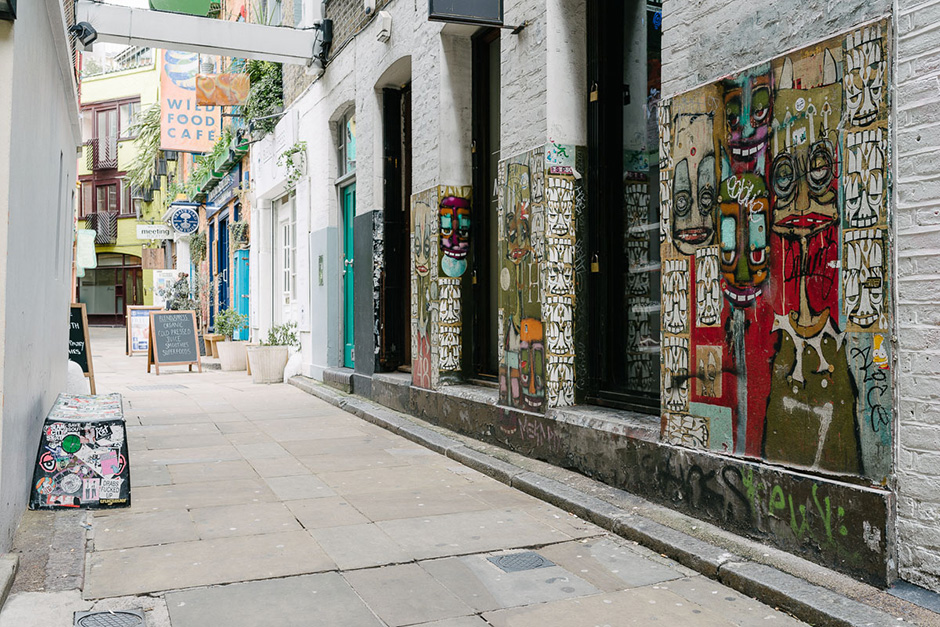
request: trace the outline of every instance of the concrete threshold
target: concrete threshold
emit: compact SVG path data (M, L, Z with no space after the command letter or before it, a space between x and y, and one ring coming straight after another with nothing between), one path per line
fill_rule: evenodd
M17 554L0 554L0 608L1 610L11 590L17 571L19 559Z
M732 588L814 625L844 627L914 624L940 624L940 616L872 586L783 551L769 547L574 472L450 431L358 396L347 394L308 377L294 376L288 383L367 421L391 431L524 492L574 514L624 538L632 540Z

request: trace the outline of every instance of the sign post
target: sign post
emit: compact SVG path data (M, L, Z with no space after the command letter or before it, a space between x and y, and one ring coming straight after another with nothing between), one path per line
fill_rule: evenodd
M84 303L73 303L70 307L69 342L69 360L76 362L82 369L83 374L89 379L91 395L96 394L96 389L90 344L86 308Z
M174 365L187 365L192 373L192 365L196 364L200 373L202 372L196 325L195 311L163 311L150 311L150 340L148 344L148 358L147 371L149 374L152 365L159 376L159 366Z
M162 308L158 306L127 306L127 319L126 352L128 356L136 354L145 354L148 352L150 333L150 323L149 312L154 310L158 311Z

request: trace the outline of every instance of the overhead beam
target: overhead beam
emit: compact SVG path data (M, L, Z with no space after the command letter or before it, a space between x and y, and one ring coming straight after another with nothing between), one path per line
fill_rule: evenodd
M76 22L89 22L98 34L97 41L240 58L256 59L290 64L310 65L315 53L314 49L318 31L269 26L134 8L81 0L76 3Z

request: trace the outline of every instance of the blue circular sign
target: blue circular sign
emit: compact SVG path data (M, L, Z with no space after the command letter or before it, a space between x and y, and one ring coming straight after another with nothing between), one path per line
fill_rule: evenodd
M195 233L198 229L199 225L199 218L198 213L193 207L184 206L176 209L173 213L171 219L171 223L173 227L178 233L186 235Z

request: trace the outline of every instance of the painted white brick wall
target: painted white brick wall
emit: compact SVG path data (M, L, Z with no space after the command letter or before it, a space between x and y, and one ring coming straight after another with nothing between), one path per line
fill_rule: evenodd
M547 104L548 84L548 48L546 0L521 0L517 2L505 3L504 18L506 24L517 25L527 20L531 23L519 35L514 35L508 30L503 30L501 36L501 160L546 143L548 139Z
M856 24L888 14L893 6L891 0L802 0L798 2L780 2L772 0L756 0L750 3L730 2L723 0L665 0L663 12L663 53L662 82L664 95L670 96L793 49L801 47L847 29Z
M904 579L940 592L940 105L940 3L935 0L899 0L896 21L897 44L896 89L896 215L898 262L899 406L898 449L897 453L899 574Z

